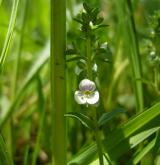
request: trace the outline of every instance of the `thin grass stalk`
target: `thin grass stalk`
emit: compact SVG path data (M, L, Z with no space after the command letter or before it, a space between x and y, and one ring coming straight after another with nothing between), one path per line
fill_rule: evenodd
M37 109L39 113L40 118L39 125L39 129L37 135L36 143L34 149L34 151L32 155L32 163L30 164L35 165L36 165L36 161L38 156L38 154L40 150L42 137L43 136L43 132L44 122L45 116L44 101L45 103L44 96L42 88L43 90L43 88L41 80L39 75L37 75L37 85L38 101L38 109Z
M24 34L25 24L27 13L27 9L29 0L24 0L23 5L21 11L22 12L21 16L21 20L20 33L21 31L19 38L19 43L18 50L15 63L15 71L13 83L13 96L14 98L17 88L17 86L18 76L20 68L20 62L21 54L23 43Z
M19 4L19 0L14 0L13 3L11 15L10 19L7 33L4 44L1 54L0 59L0 71L2 71L2 67L5 61L7 54L12 38L13 34L16 21L18 8Z
M14 0L13 2L11 14L9 24L7 33L4 44L1 54L0 59L0 71L2 71L2 65L3 65L9 48L11 40L13 35L15 23L16 23L18 7L19 3L19 0ZM12 135L12 121L10 120L6 123L5 127L4 136L6 137L7 145L8 150L11 157L12 157L13 152ZM1 5L1 1L0 3ZM14 91L13 93L15 93Z
M29 159L29 146L26 146L25 150L24 157L23 165L28 165Z
M66 88L65 67L65 53L64 55L66 40L66 2L63 0L51 0L51 48L50 63L51 85L51 95L52 117L52 132L53 138L52 143L53 141L52 148L52 164L57 165L66 165L66 127L64 115L66 112Z
M12 92L12 99L13 101L15 97L17 92L16 92L17 90L18 76L20 68L20 59L21 53L23 42L23 38L25 23L26 18L27 4L28 0L25 0L21 9L22 14L21 15L21 25L20 30L21 32L19 38L19 43L18 52L16 54L16 58L14 66L15 67L14 70L13 77ZM14 127L12 123L13 121L12 122L12 117L11 115L11 120L9 120L11 132L10 135L11 135L10 139L11 147L13 155L14 155L14 147L15 147L13 143L14 139Z
M132 161L133 165L134 165L138 164L149 151L154 147L156 140L156 138L155 138L150 142L143 148L141 150L133 159Z
M141 67L140 58L139 48L138 41L133 14L132 6L130 1L122 0L118 1L114 0L114 3L116 7L118 20L119 20L119 27L124 35L123 39L125 46L128 50L129 57L133 74L134 88L135 93L136 105L137 112L139 112L143 111L143 93L142 82L137 80L142 79L142 71ZM127 2L127 7L126 5Z
M144 108L143 91L143 90L142 82L137 80L139 79L142 79L142 73L141 62L139 48L138 39L136 29L133 13L132 5L131 0L127 0L128 17L128 21L127 19L129 30L128 28L130 39L130 54L131 66L133 71L135 88L136 100L136 104L137 112L142 112Z

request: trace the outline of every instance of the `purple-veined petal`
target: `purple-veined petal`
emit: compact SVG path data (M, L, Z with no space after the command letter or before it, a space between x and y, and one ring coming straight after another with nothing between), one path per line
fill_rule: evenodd
M86 100L88 104L96 104L99 100L99 93L100 92L97 91L93 92L88 98L87 96L87 100Z
M79 104L86 104L87 103L86 98L82 92L80 91L75 91L74 97L76 102Z
M80 82L79 87L79 89L82 91L93 91L97 88L96 87L94 82L89 80L90 79L84 79Z

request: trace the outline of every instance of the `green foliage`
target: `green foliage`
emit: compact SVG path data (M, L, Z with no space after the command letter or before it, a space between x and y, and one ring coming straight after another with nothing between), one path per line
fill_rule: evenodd
M71 112L64 115L67 117L70 117L78 119L84 126L90 129L94 130L94 124L92 120L87 116L81 113L75 112Z
M160 103L158 103L141 114L140 114L129 120L128 122L117 129L113 131L108 135L104 141L105 150L110 157L113 161L119 158L120 157L129 150L137 146L137 145L145 140L150 136L155 133L155 131L159 130L159 117L160 113L158 110L160 107ZM93 160L95 155L97 151L96 146L97 145L93 144L91 146L83 148L82 151L84 151L76 155L76 157L72 159L69 163L70 164L75 163L82 164L86 164ZM146 153L146 149L140 154L144 154L143 157ZM153 148L153 143L152 146Z
M121 113L127 112L125 110L121 109L115 109L117 110L113 110L113 111L102 114L103 115L99 118L98 123L99 127L102 126L108 122L117 115Z

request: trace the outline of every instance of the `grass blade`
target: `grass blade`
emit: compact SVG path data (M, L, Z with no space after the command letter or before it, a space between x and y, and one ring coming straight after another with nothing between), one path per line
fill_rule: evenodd
M145 155L154 147L156 141L155 137L149 144L146 145L148 146L143 147L139 153L133 158L131 162L133 162L131 163L135 165L138 164Z
M0 165L1 163L5 165L5 164L9 165L13 165L13 161L12 161L10 156L7 150L7 149L6 145L2 136L0 134Z
M28 165L29 163L29 146L27 146L25 150L24 160L23 165Z
M110 133L108 137L104 140L104 147L106 150L108 154L112 159L116 159L124 153L128 151L130 149L136 146L146 138L152 134L158 129L159 129L159 122L160 110L159 112L160 107L160 103L158 103L153 106L140 114L131 119L125 124L124 123L121 127L114 131ZM94 143L93 145L85 149L72 159L68 164L75 163L82 164L89 163L89 161L92 161L97 152L96 146ZM137 131L144 131L144 129L146 130L150 129L152 130L145 132L144 132L143 136L141 133L141 139L138 143L137 140L137 136L139 136ZM135 136L130 141L131 136ZM135 135L136 133L137 135L136 137ZM150 128L155 128L153 129Z
M14 0L13 3L11 15L8 29L6 38L4 44L1 54L0 59L0 72L1 70L3 65L8 51L12 38L13 34L16 21L18 8L19 2L19 0Z
M137 79L141 79L142 77L141 61L140 57L138 41L136 29L135 24L133 13L132 4L131 0L127 0L128 14L128 18L126 22L127 25L128 23L128 34L127 32L128 40L129 42L125 43L128 45L128 43L130 43L130 60L132 67L131 65L133 72L134 78L133 80L135 85L136 103L137 111L142 112L144 108L143 97L143 91L142 82L138 81L135 80Z

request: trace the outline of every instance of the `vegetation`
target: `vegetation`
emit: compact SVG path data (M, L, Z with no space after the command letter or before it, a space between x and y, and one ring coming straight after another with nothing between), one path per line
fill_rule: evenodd
M137 1L125 0L100 1L94 0L78 1L80 0L53 0L49 1L41 0L0 0L0 114L0 165L40 165L38 164L47 165L122 165L138 164L151 165L160 165L160 159L160 47L160 4L159 0L150 1L150 0Z

